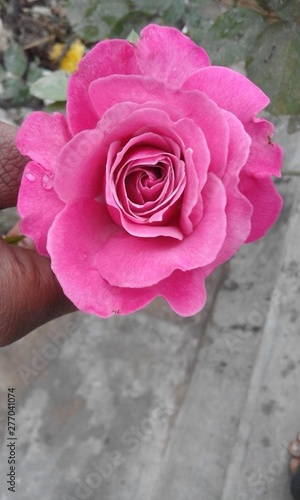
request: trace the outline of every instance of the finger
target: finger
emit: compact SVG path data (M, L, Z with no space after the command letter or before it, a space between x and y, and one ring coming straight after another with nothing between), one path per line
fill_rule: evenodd
M295 458L300 459L300 443L298 439L293 441L289 444L288 450L291 455Z
M4 346L17 340L44 323L63 315L76 310L75 306L66 298L50 266L50 259L39 255L35 251L8 245L0 237L0 253L1 257L0 276L1 287L0 302L0 347Z
M7 124L0 122L0 209L16 206L18 192L23 171L26 164L29 160L20 154L15 145L15 140L17 128Z

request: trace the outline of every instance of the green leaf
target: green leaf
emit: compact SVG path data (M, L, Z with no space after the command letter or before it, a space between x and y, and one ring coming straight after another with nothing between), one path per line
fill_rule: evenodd
M63 71L55 71L41 78L31 85L30 92L33 96L43 100L56 101L66 101L67 97L67 93L68 75Z
M49 113L59 112L63 114L66 114L66 102L60 101L56 102L55 102L46 106L45 107L45 111Z
M28 87L25 82L14 76L10 77L7 76L2 82L2 87L1 100L5 101L9 101L11 106L23 105L27 103L30 97L29 91Z
M138 33L134 30L131 30L130 34L128 35L127 40L128 41L134 44L136 44L140 37Z
M14 41L12 41L8 49L4 54L3 61L6 71L11 73L16 76L21 77L23 76L26 70L28 62L26 55L22 48Z
M229 66L245 58L246 55L254 44L257 36L262 30L265 24L261 15L249 9L243 8L233 8L221 16L217 19L204 37L202 41L210 56L213 64Z
M128 32L132 29L138 33L142 30L142 28L146 25L151 21L154 22L158 22L158 20L151 14L139 11L132 11L117 21L114 25L109 36L113 37L126 38Z
M177 26L180 21L182 21L183 22L185 10L186 10L186 2L183 0L174 0L169 7L165 10L164 11L162 16L163 18L164 24L173 26Z
M1 98L4 100L8 100L12 99L19 94L20 91L23 87L24 83L19 80L18 78L12 77L6 77L2 83L3 90L2 93Z
M6 73L6 72L3 66L0 64L0 81L5 77Z
M33 83L42 77L42 70L38 64L37 62L33 61L29 64L28 70L26 76L26 81L29 83Z
M89 0L88 7L86 3L81 0L69 0L64 8L68 19L75 33L86 42L96 42L102 39L109 38L111 33L111 27L122 17L130 12L130 8L125 0L101 0L101 3L97 0ZM126 33L130 32L131 27Z
M267 27L257 38L253 51L253 55L246 60L247 75L271 98L270 111L275 114L300 114L300 26L294 23L278 22Z
M288 1L280 0L270 0L269 4L271 9L275 11L279 17L283 20L299 22L300 14L300 4L299 0L286 0Z
M294 21L296 22L300 15L300 4L299 0L256 0L258 4L268 12L273 12L278 17L282 20L290 21Z
M268 5L269 9L277 11L276 10L282 9L281 8L286 6L291 0L268 0Z
M163 2L160 0L151 0L151 2L148 1L150 0L132 0L133 6L138 10L151 14L156 14L154 13L161 14L165 10L172 4L172 0L164 0Z
M85 17L87 18L92 16L95 8L95 6L91 6L87 8L85 12Z
M193 23L189 22L189 16L187 16L186 19L186 29L184 33L188 36L196 43L200 45L202 44L202 41L208 30L211 26L211 22L210 21L206 19L198 18L198 23Z
M203 40L206 33L211 27L213 23L212 19L209 16L211 0L189 0L189 2L186 2L186 9L183 20L185 27L185 32L192 40L201 45Z
M268 4L268 0L256 0L256 3L263 9L267 12L270 10Z
M24 238L24 236L23 235L20 235L16 236L6 236L5 235L4 240L7 244L14 245L18 245Z
M276 12L277 11L284 7L289 3L290 3L290 0L267 0L268 8L271 10Z
M100 34L99 30L97 26L89 25L87 25L81 30L83 39L90 42L93 41L98 41Z

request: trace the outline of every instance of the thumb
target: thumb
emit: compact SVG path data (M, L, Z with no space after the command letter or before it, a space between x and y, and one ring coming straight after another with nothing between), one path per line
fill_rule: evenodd
M10 125L0 122L0 209L16 206L19 187L24 168L26 164L29 160L20 154L15 145L15 140L17 129Z
M0 298L0 347L12 343L39 326L62 315L76 310L74 305L66 297L50 267L50 259L39 255L35 251L6 244L0 236L0 255L1 259L0 274L1 291Z

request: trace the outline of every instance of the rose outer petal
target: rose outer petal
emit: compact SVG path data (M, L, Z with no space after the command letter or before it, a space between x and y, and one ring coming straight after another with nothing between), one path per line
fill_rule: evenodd
M225 214L226 198L224 186L220 180L213 174L209 174L208 180L203 192L205 211L200 223L195 227L193 233L180 241L166 237L148 238L139 238L129 235L123 231L117 232L109 237L99 249L97 257L97 266L101 276L114 286L137 288L151 286L170 276L175 269L185 271L208 265L215 259L226 237L226 218Z
M178 314L184 317L195 315L197 313L204 307L206 300L206 292L204 278L205 280L206 275L201 268L183 272L179 270L174 271L170 277L151 287L156 293L156 295L161 296L166 299L172 309ZM137 289L135 293L139 293Z
M162 296L167 300L174 311L183 316L195 315L204 306L206 297L203 273L198 269L186 272L174 271L171 276L152 287L140 288L121 288L112 286L101 277L95 265L95 254L103 239L103 233L98 227L109 227L112 231L116 229L110 223L108 214L104 206L94 201L86 199L81 199L69 203L56 218L49 232L48 249L51 256L51 265L65 293L76 306L84 312L97 314L102 317L108 317L114 314L128 314L142 308L157 296ZM83 216L78 220L78 212ZM104 236L109 237L109 231ZM77 221L75 226L73 220Z
M223 115L226 119L229 129L229 136L228 153L226 169L223 179L227 186L230 184L237 186L239 179L239 174L248 162L252 144L251 138L240 121L235 115L227 111L223 110Z
M239 187L240 191L243 193L253 206L253 214L251 220L251 231L246 241L246 243L254 241L262 237L276 221L280 213L283 202L281 197L275 188L272 179L269 177L255 177L242 172Z
M106 40L97 44L80 62L78 66L78 70L70 77L68 88L67 111L68 120L71 132L75 134L85 129L90 129L95 127L98 121L97 116L90 101L88 92L89 86L96 79L105 77L109 75L125 74L129 75L142 73L136 60L136 47L125 40Z
M261 176L272 175L279 177L281 176L281 172L283 153L283 149L275 143L273 143L271 139L274 133L274 128L273 124L263 119L255 119L251 122L246 124L245 128L252 140L249 158L245 167L244 171L249 174Z
M24 121L17 134L16 140L16 144L20 152L25 156L38 163L46 169L50 171L54 172L56 167L56 157L60 151L71 138L71 136L66 119L61 113L54 113L53 116L45 112L37 111L29 115Z
M48 232L57 214L63 209L65 205L58 197L55 191L46 184L47 189L44 188L45 179L45 171L40 165L35 162L30 162L26 165L22 179L18 197L18 210L21 217L20 226L21 232L33 240L38 252L43 255L49 256L46 246Z
M215 66L211 66L198 71L188 78L186 80L182 87L183 90L198 90L205 93L208 96L220 107L231 112L236 116L244 123L253 120L253 116L257 114L269 104L269 98L253 83L249 79L233 70L223 67Z
M110 292L110 287L100 276L95 263L95 257L101 243L119 228L113 224L104 206L94 200L84 199L76 200L68 204L56 218L49 232L47 248L51 257L51 266L65 293L76 306L83 311L98 314L102 316L110 316L119 307L118 290L114 296Z
M171 27L162 27L154 24L150 24L141 31L141 37L137 43L137 59L143 74L151 77L156 80L165 82L171 88L179 88L186 79L196 71L201 68L210 65L210 61L208 56L204 49L198 46L189 38L176 29Z
M223 245L214 262L208 266L209 272L213 271L215 268L230 258L236 253L247 238L251 229L251 218L253 211L253 207L246 197L239 191L238 187L240 180L240 172L243 168L248 158L251 144L251 140L240 121L233 115L226 111L222 111L227 120L230 131L230 135L227 165L225 174L222 180L226 189L227 195L227 202L225 211L227 220L226 233L226 237Z

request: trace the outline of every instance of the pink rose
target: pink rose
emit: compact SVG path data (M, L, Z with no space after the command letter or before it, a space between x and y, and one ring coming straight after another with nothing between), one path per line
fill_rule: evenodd
M108 40L98 43L82 60L76 73L71 76L68 89L67 118L57 112L52 116L43 112L34 112L23 122L17 137L17 147L32 160L26 166L20 190L18 205L23 233L33 239L39 252L50 256L53 269L65 293L79 309L105 317L115 313L126 314L143 307L157 296L163 296L178 314L185 316L193 315L203 307L206 297L204 279L219 265L230 258L243 244L262 237L278 217L282 201L271 180L271 175L280 176L282 149L272 142L273 126L268 121L255 117L270 101L265 94L245 77L228 68L211 66L206 52L176 29L150 25L142 31L137 45L121 40Z

